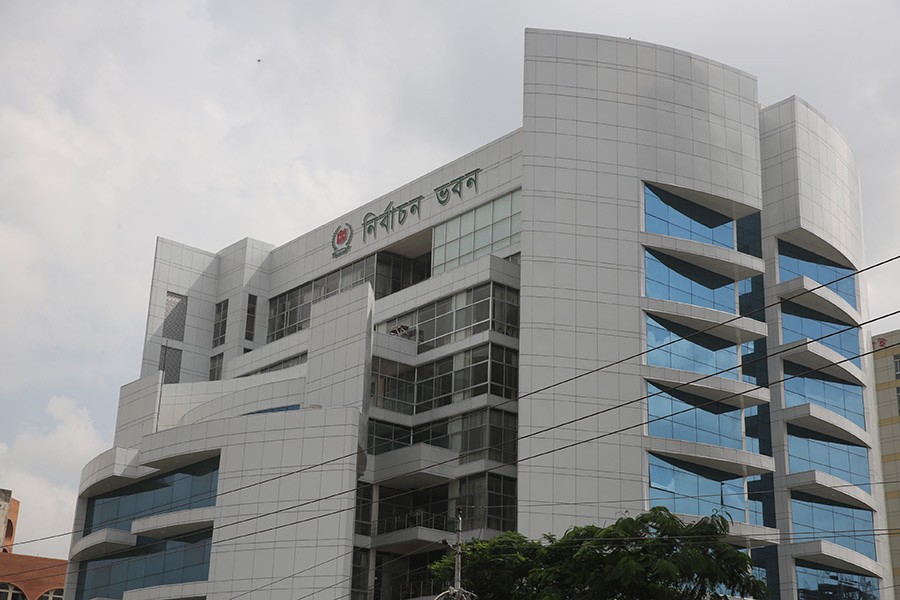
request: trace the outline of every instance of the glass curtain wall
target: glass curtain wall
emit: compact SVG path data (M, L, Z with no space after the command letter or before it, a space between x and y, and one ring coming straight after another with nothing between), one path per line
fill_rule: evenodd
M864 429L866 428L862 386L847 383L785 360L784 369L786 379L784 383L786 405L790 407L808 403L816 404L834 412L846 418Z
M415 310L378 324L376 331L416 341L418 353L427 351L490 329L514 337L518 337L519 319L519 291L513 288L489 282L419 307Z
M788 343L804 339L813 339L847 358L856 366L860 366L860 333L859 328L837 320L818 312L785 300L782 304L782 333L784 342Z
M502 249L512 244L519 242L521 229L521 190L516 190L438 225L433 228L432 267L432 274L436 275Z
M485 459L511 464L515 462L516 454L517 414L495 409L485 408L449 418L434 421L414 427L407 427L373 419L369 419L367 452L375 455L415 444L423 443L453 450L460 453L460 464Z
M130 531L132 521L138 518L171 512L215 505L220 458L216 457L162 475L156 476L111 492L88 499L84 535L103 529L114 529Z
M856 283L853 269L838 264L788 242L779 239L778 243L779 255L779 279L783 282L802 276L806 276L819 284L825 285L845 300L853 307L857 308L856 289Z
M137 537L137 547L126 552L120 552L108 558L81 561L75 596L75 600L89 600L94 598L121 599L126 591L148 587L203 581L208 580L212 535L212 529L192 534L179 535L177 539L159 540L142 537Z

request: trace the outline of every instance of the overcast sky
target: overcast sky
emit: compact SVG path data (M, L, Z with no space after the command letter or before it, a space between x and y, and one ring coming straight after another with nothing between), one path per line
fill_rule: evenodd
M23 501L18 541L69 530L81 466L111 443L119 387L139 374L155 238L159 235L214 252L247 235L278 245L522 125L523 28L553 28L631 37L694 52L756 74L763 105L797 94L811 103L845 134L856 153L862 176L868 264L900 253L900 42L900 5L895 1L760 1L496 2L480 1L424 2L52 1L0 0L0 297L0 483ZM900 308L900 265L890 265L869 277L872 316ZM65 556L67 540L20 545L17 552ZM874 331L900 327L897 319L873 326Z

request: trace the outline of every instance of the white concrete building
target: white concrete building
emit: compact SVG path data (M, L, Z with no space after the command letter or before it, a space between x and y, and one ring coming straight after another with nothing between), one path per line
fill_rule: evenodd
M864 356L866 289L851 273L862 266L860 202L855 161L846 141L819 113L797 97L760 109L754 76L701 57L653 44L586 34L527 30L523 127L278 248L248 238L214 253L159 239L154 268L141 378L122 388L114 446L84 467L75 525L86 533L73 542L66 599L404 599L434 595L425 566L442 552L456 507L463 506L466 536L486 536L511 528L533 537L664 505L688 517L726 509L734 520L734 543L749 548L776 598L828 599L858 589L858 598L894 598L885 520L870 357ZM594 374L554 387L557 382L598 368Z

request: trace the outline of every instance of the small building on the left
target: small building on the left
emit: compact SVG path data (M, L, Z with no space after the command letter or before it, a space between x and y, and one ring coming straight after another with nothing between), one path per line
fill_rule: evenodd
M19 501L12 497L12 490L0 489L0 524L2 535L0 547L0 600L62 600L66 574L67 560L21 554L14 552L15 537L19 512Z

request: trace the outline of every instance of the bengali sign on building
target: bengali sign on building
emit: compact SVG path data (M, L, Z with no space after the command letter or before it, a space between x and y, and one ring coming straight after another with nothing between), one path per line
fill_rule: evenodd
M377 239L379 232L383 230L383 235L393 232L396 225L402 226L414 216L420 220L422 203L426 198L421 195L396 206L392 200L381 213L368 212L363 218L361 226L363 244L372 239ZM440 206L446 205L454 195L462 199L464 189L471 189L477 194L478 178L481 169L476 169L434 188L434 198ZM336 227L332 237L332 258L337 258L349 252L354 235L354 228L348 221Z

